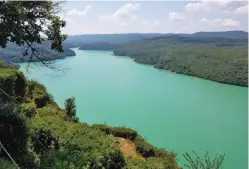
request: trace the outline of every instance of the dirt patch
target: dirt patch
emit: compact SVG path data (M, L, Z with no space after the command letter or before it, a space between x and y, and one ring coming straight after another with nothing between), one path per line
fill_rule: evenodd
M119 137L116 137L116 142L118 145L122 153L127 156L133 156L131 157L138 156L138 153L136 152L136 148L134 143L130 140Z

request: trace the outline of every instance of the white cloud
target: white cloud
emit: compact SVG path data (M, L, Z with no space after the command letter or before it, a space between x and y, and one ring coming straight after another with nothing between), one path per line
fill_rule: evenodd
M114 17L122 19L135 19L137 16L133 13L136 12L139 8L140 10L141 5L137 3L136 4L128 3L130 4L126 4L124 5L116 11L113 15L113 17Z
M72 16L70 15L75 16L83 16L87 14L87 12L91 9L91 5L87 5L84 10L81 11L76 9L73 9L68 12L67 15Z
M210 11L225 12L229 12L239 10L239 11L241 10L240 8L245 6L248 3L245 1L238 1L222 0L210 1L206 0L202 0L202 1L188 3L185 7L186 12L187 11L196 12ZM245 9L243 8L242 10L244 11Z
M123 22L122 21L121 26L124 27L130 25L129 23Z
M204 9L205 10L209 9L209 7L204 5L202 2L196 2L192 3L193 2L189 3L185 6L185 9L188 11L195 11L193 12L199 11Z
M121 28L129 26L133 23L135 22L138 17L136 14L136 10L137 12L141 7L141 5L137 3L133 4L131 3L127 3L129 4L126 4L121 7L112 14L102 15L98 18L100 22L104 23L108 23L109 26L117 27L121 26Z
M147 21L142 21L141 24L144 25L149 26L156 27L161 23L159 21L155 20L145 20Z
M168 15L168 19L171 21L181 21L185 20L185 16L181 13L177 12L170 12Z
M233 27L237 27L241 25L241 22L240 22L236 20L230 19L231 18L227 19L222 19L224 20L220 23L224 26Z
M213 19L209 19L204 17L204 18L199 19L199 22L204 24L211 25L221 26L228 27L237 27L241 25L241 22L238 21L230 18L221 19L219 18Z
M248 4L246 4L246 5L238 7L239 8L235 9L234 13L237 14L247 14L248 12Z

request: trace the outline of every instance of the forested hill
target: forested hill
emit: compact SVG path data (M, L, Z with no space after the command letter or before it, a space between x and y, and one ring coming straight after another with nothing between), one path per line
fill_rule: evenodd
M119 48L121 46L118 44L113 44L106 42L100 42L98 43L92 43L84 44L80 45L79 50L115 50Z
M112 44L121 44L133 41L156 37L166 37L174 35L185 37L214 37L227 38L231 38L235 39L242 38L240 39L248 38L248 32L240 31L222 31L220 32L198 32L191 34L175 33L177 34L171 33L163 33L165 34L159 33L136 33L116 34L91 34L75 35L71 35L64 41L67 43L73 44L74 45L79 46L82 44L92 44L102 42L106 42Z
M41 59L46 60L62 59L69 56L74 56L76 55L74 51L68 48L71 47L73 47L68 45L70 44L65 44L63 45L64 49L64 52L62 53L56 51L51 49L51 44L48 42L44 42L44 43L36 45L36 49L43 55L39 56ZM0 48L0 59L10 62L26 62L30 60L29 59L29 57L24 57L23 54L25 50L25 47L23 46L18 46L12 43L10 44L8 44L6 48ZM34 57L29 61L32 61L38 61L38 58Z
M172 36L168 37L159 37L146 39L128 43L121 46L118 50L114 51L114 55L131 56L137 63L150 64L157 68L163 69L182 74L199 77L223 83L244 86L248 86L248 46L247 48L248 38L240 39L214 38L200 37L189 37Z

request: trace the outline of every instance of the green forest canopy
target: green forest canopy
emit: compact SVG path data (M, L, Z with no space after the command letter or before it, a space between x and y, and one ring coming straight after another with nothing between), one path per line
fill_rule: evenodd
M248 70L248 46L247 48L248 39L234 39L220 38L188 37L173 36L169 37L160 37L147 39L128 43L121 46L118 50L114 51L114 55L131 56L137 63L150 64L159 69L163 69L182 74L199 77L223 83L244 86L248 86L248 80L247 76Z

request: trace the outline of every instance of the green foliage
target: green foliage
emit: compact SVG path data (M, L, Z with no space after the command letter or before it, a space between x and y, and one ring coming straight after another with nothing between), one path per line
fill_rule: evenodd
M17 70L10 69L0 68L0 88L6 93L0 92L0 97L2 101L3 102L7 102L15 100L19 102L23 101L25 96L26 90L26 80L22 72L21 72Z
M45 152L53 150L59 150L59 145L58 138L53 136L51 132L52 131L40 129L35 132L35 133L32 137L32 142L34 150L37 154L43 154Z
M16 162L21 169L38 169L39 164L38 163L36 159L36 158L35 154L34 154L30 152L27 151L25 152L20 156L16 158L15 157Z
M32 100L34 99L35 103L37 108L41 108L50 104L54 103L54 100L52 95L47 91L46 87L35 80L29 80L27 84L27 94L28 98Z
M36 86L41 85L35 80L29 80L28 82L27 89L27 93L28 97L32 100L34 97L34 91L36 87Z
M126 167L123 168L126 169L179 169L181 168L177 166L176 162L171 163L167 161L167 159L166 158L162 158L150 157L146 159L141 158L137 158L127 157L126 160Z
M211 160L209 155L208 152L205 154L204 159L201 159L194 151L193 153L195 157L190 157L192 156L188 153L183 154L184 158L187 160L188 164L183 165L189 169L221 169L225 154L216 156L215 158Z
M134 130L129 128L123 127L111 127L107 125L103 124L94 124L93 127L96 128L97 128L109 135L110 134L111 134L116 137L120 137L128 139L133 140L137 137L137 132Z
M41 169L55 169L53 168L60 169L104 169L102 168L109 169L120 169L124 167L125 163L124 159L122 155L119 151L116 151L108 156L104 157L100 155L94 153L90 153L79 150L71 149L66 149L66 150L59 152L51 152L45 156L42 156L41 161Z
M51 95L48 93L46 93L37 97L35 97L34 101L35 99L35 103L37 107L38 108L40 108L49 105L47 104L51 104L53 99Z
M151 157L155 157L155 148L150 144L143 139L137 138L134 142L136 147L136 151L140 153L142 156L146 158Z
M80 45L79 50L115 50L119 48L120 46L120 45L108 43L109 42L100 42L96 43L92 43L88 44L85 43Z
M142 169L149 168L165 169L165 166L169 166L173 169L178 169L176 162L165 150L158 154L153 146L155 153L154 157L149 157L145 160L141 155L142 160L126 159L120 150L114 137L123 137L134 141L141 137L135 131L129 128L121 127L110 127L106 125L96 125L90 126L84 123L79 123L78 119L75 115L76 110L74 97L67 99L66 104L69 108L65 110L61 109L54 103L52 98L43 85L35 81L31 80L24 89L27 91L25 96L27 103L3 104L0 108L0 134L2 143L21 168L38 169L126 169L138 166ZM0 71L1 77L8 79L13 74L12 70L4 70ZM0 165L5 166L9 164L7 160L0 160ZM7 157L3 151L0 151L0 157ZM11 165L5 168L12 169ZM48 97L43 98L46 94ZM22 92L16 92L20 94ZM64 120L70 118L70 120ZM34 100L36 104L35 107ZM146 145L146 143L141 144Z
M7 63L0 59L0 68L4 68L13 69L18 69L21 67L19 65L11 63Z
M248 39L237 39L215 38L207 38L201 37L197 38L172 36L173 37L162 37L131 42L124 45L118 50L114 51L114 55L121 55L133 57L136 62L146 64L154 65L156 68L168 70L174 72L203 78L223 83L226 83L235 85L248 86L248 46L247 48Z
M36 108L33 104L29 103L23 103L25 104L21 104L20 107L21 110L19 111L21 112L26 115L26 116L30 118L31 117L35 116L36 114Z
M71 98L66 99L65 104L65 108L68 116L71 118L75 116L76 116L76 109L75 98L73 97L69 97Z
M4 159L0 159L0 169L16 169L15 165L10 161Z
M25 119L23 115L19 112L18 113L19 108L16 108L17 105L11 104L5 104L0 106L0 130L1 142L10 154L14 157L19 156L26 151L27 145L27 137L28 137ZM0 156L7 156L4 151L0 151Z
M51 48L59 51L63 51L62 46L62 42L67 36L62 34L60 29L66 25L65 21L61 20L56 14L59 8L58 8L60 3L51 1L48 1L4 1L0 2L0 14L1 18L0 28L1 32L0 37L0 46L4 48L8 42L14 42L18 45L25 45L23 44L29 45L35 43L40 43L44 40L41 36L41 32L47 36L48 40L51 40ZM30 50L34 50L32 47Z
M82 123L74 123L64 120L63 116L51 113L40 115L40 111L38 111L39 116L35 116L35 117L31 119L29 125L30 133L36 133L37 130L41 129L46 130L50 130L52 135L58 138L59 143L62 153L67 150L76 150L84 153L83 154L84 158L77 161L85 165L89 164L91 168L100 168L102 167L107 168L111 168L115 165L120 166L122 162L123 157L119 150L116 146L113 138L108 136L99 130ZM58 157L58 163L56 161L46 164L52 168L59 163L65 164L67 160L70 160L70 158L64 160ZM53 152L53 156L60 156L60 152ZM47 159L42 159L42 165L46 163ZM57 158L51 157L52 160L56 160ZM120 164L117 162L120 161ZM71 156L68 154L69 157Z

